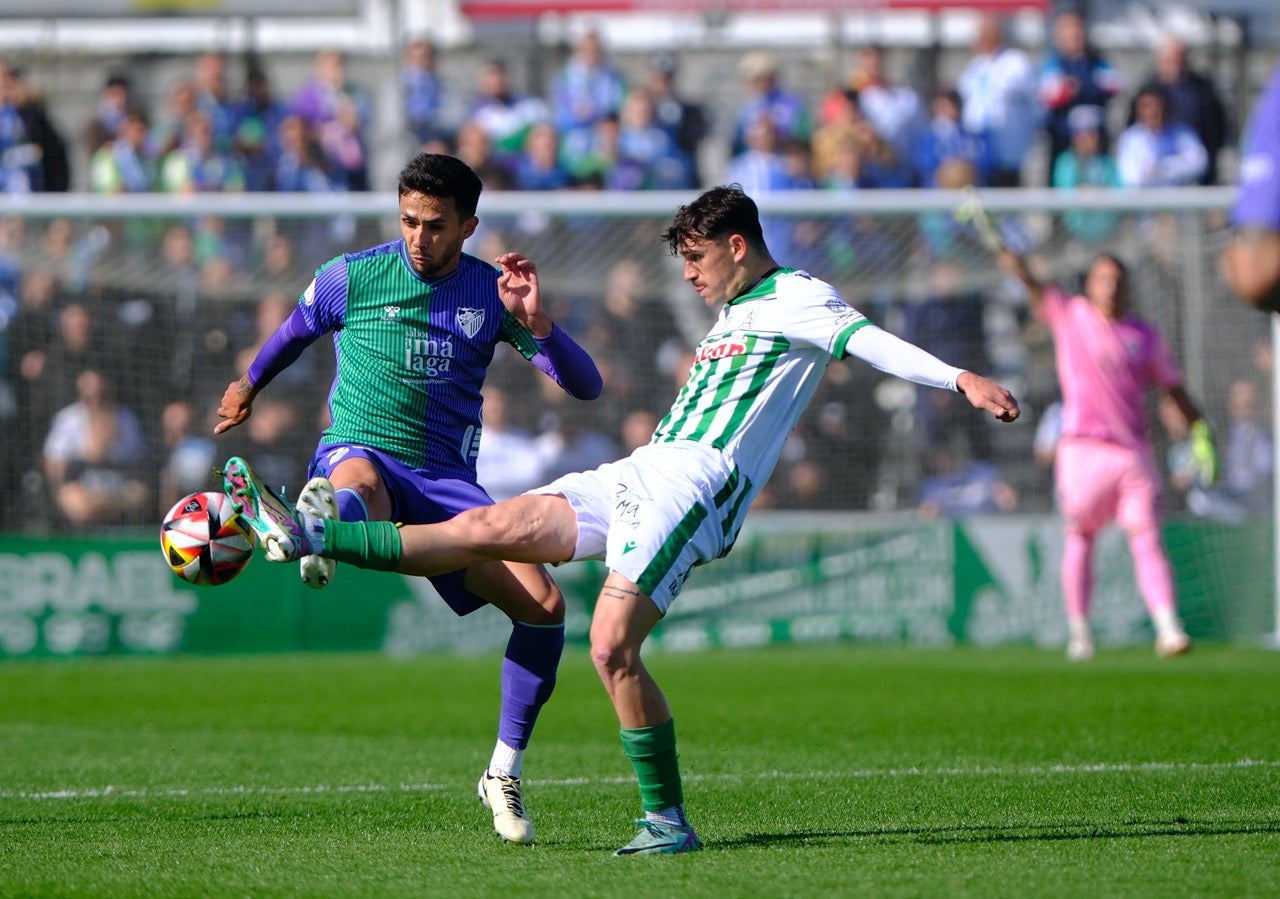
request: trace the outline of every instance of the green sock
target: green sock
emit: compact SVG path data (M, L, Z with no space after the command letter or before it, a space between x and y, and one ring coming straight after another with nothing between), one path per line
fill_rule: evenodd
M674 720L669 720L663 724L647 727L620 730L621 741L637 775L643 808L647 812L655 812L683 805L682 786L677 756Z
M395 523L386 521L366 522L345 522L338 520L325 521L323 541L323 556L364 568L385 571L395 571L401 559L402 545L399 530Z

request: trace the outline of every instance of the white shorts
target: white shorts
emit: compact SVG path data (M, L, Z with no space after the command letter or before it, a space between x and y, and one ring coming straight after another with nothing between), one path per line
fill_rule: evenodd
M649 596L664 616L693 567L728 553L746 512L749 484L741 483L732 471L725 471L722 457L716 449L686 442L645 445L628 457L587 472L569 474L529 493L564 495L577 515L578 535L573 560L603 559L607 567L628 579Z

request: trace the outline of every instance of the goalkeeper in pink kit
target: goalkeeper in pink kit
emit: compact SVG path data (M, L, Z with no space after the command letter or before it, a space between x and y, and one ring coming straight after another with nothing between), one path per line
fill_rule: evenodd
M1161 540L1158 504L1162 481L1148 437L1144 395L1147 388L1158 387L1168 394L1190 426L1196 463L1205 484L1217 477L1218 462L1208 425L1183 386L1181 374L1168 345L1155 327L1129 310L1127 270L1117 258L1105 254L1095 259L1087 271L1082 294L1074 296L1034 278L1022 257L1003 247L997 251L1000 264L1026 286L1031 309L1050 329L1055 347L1057 372L1063 397L1063 424L1055 462L1056 488L1066 530L1061 576L1069 629L1068 658L1078 661L1091 658L1094 650L1089 618L1092 589L1092 553L1098 534L1112 519L1126 531L1138 585L1156 630L1155 652L1164 657L1184 654L1191 645L1178 617L1171 566Z

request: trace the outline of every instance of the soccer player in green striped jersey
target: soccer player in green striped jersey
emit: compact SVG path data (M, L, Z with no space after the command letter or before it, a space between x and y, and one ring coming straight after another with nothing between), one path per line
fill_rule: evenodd
M341 256L321 266L288 320L269 338L242 378L228 386L220 404L218 434L248 418L254 397L318 338L331 333L338 368L327 402L331 421L321 438L308 472L313 479L297 496L302 506L348 521L437 522L492 500L477 482L476 458L481 435L481 386L499 344L506 343L577 399L592 399L600 393L603 380L590 356L549 319L542 306L535 264L516 252L503 253L495 266L462 252L463 243L475 231L482 181L462 160L442 154L420 153L403 168L399 182L400 239ZM503 666L498 738L490 764L478 785L479 796L493 812L495 830L507 841L529 844L535 836L520 788L523 756L541 708L550 697L564 643L564 600L543 567L502 560L431 574L431 584L455 613L462 616L491 603L513 621ZM333 575L334 562L312 554L301 559L302 578L311 587L324 587ZM265 486L251 477L241 485Z
M973 406L1009 423L1020 415L1016 399L1000 385L973 372L960 370L877 327L845 302L831 285L775 262L764 242L756 204L735 185L711 189L680 210L663 237L684 262L684 278L719 316L696 350L689 378L649 442L626 458L589 472L571 474L521 496L461 514L442 524L403 527L324 522L265 497L243 504L247 516L278 523L264 542L268 557L280 562L313 552L365 567L419 574L447 571L493 559L553 562L603 558L609 572L594 611L590 631L591 655L619 720L623 747L637 773L644 816L635 837L618 855L674 853L698 849L702 844L686 817L672 711L640 657L643 642L677 596L692 568L729 553L752 501L772 473L784 443L831 361L854 355L884 371L928 386L961 392ZM231 479L227 491L243 501Z

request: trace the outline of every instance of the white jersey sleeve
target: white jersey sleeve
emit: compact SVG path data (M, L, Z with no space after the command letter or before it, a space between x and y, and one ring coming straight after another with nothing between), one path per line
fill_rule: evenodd
M844 351L861 359L880 370L918 384L956 391L958 377L964 370L946 363L924 350L874 325L860 329L846 339Z

